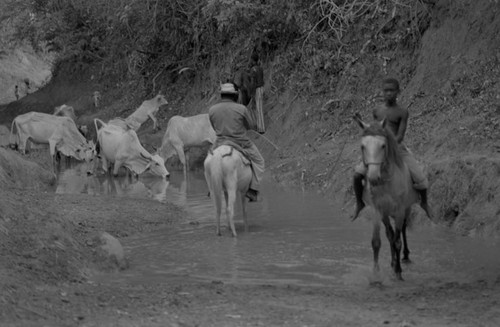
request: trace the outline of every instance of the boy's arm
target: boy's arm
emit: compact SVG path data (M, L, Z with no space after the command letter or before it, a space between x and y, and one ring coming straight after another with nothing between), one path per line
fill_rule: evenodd
M407 126L408 118L409 118L409 114L407 109L404 109L400 121L399 126L396 137L397 142L400 143L403 141L405 134Z

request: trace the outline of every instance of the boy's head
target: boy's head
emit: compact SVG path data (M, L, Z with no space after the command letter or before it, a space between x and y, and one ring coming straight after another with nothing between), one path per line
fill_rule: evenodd
M399 82L394 78L387 78L383 80L383 83L382 87L383 91L384 99L386 103L391 105L395 103L396 103L397 97L400 91Z

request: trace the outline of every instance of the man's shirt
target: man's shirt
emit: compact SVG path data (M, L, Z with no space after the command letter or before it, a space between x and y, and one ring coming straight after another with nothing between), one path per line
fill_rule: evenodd
M248 137L246 131L249 129L255 129L255 125L252 117L248 109L244 106L228 99L223 99L222 101L212 106L209 110L209 119L214 129L218 139L218 143L225 140L232 141L244 148L252 146L252 142Z

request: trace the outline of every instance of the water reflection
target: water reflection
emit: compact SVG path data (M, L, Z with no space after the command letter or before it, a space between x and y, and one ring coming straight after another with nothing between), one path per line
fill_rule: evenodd
M70 170L60 176L57 193L110 194L172 202L183 207L188 214L187 220L178 226L156 231L145 235L139 235L122 240L131 262L131 268L124 272L96 276L96 280L104 282L127 283L161 282L170 278L187 277L206 280L221 280L232 283L279 283L342 287L367 286L372 278L371 224L362 218L352 223L342 211L326 203L324 199L315 195L287 190L268 182L263 184L263 201L247 205L250 229L249 233L242 232L243 226L238 200L235 217L238 239L232 238L225 228L222 237L215 236L214 210L202 172L190 174L185 181L182 172L173 172L169 181L145 177L134 180L89 176L76 170ZM427 225L414 227L408 236L413 264L403 267L406 286L448 282L467 282L482 279L489 282L498 278L500 270L500 245L498 241L469 238L457 235L447 228ZM391 284L390 253L386 239L383 237L380 258L383 284Z
M162 202L167 201L167 190L170 186L171 180L167 180L154 176L129 177L125 176L113 177L108 175L88 176L85 165L78 165L76 166L67 168L60 173L58 183L55 192L58 194L80 194L125 196L137 198L150 198ZM172 185L172 190L180 186Z

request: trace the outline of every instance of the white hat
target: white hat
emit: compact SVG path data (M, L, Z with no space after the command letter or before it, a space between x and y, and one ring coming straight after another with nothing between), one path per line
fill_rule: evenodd
M238 94L238 90L237 92L233 83L224 83L226 84L222 84L221 87L220 93L223 94Z

